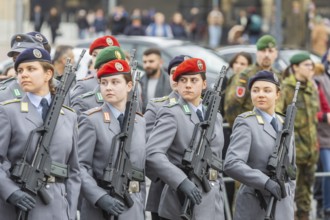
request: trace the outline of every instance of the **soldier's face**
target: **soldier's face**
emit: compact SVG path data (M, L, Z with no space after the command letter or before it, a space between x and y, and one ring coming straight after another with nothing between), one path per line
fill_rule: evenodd
M100 81L100 90L104 100L109 103L115 106L115 107L122 104L122 103L126 103L127 97L127 93L131 91L132 87L132 83L131 81L127 83L123 75L119 74L120 75L106 76L101 78Z
M294 72L297 79L301 81L304 81L311 80L314 74L314 62L313 64L312 60L307 60L302 62L297 65L293 65Z
M195 74L197 75L182 75L179 79L177 85L177 90L178 92L184 100L191 103L197 107L200 103L201 98L202 90L206 88L206 80L203 80L200 74Z
M275 114L275 104L279 97L279 92L275 84L265 81L257 81L252 85L251 92L251 97L253 105L263 111L271 115Z
M237 74L241 73L243 70L247 68L249 64L247 58L244 58L246 57L240 55L240 57L239 55L233 64L232 68L234 73Z
M263 50L258 50L256 54L256 60L259 66L260 66L264 69L268 69L271 68L271 67L275 61L278 55L278 52L276 48L267 48Z
M170 71L170 77L169 75L170 85L173 91L176 91L177 89L177 81L176 83L173 79L173 75L177 67L177 66L173 67L172 67Z
M91 65L94 70L94 66L96 58L101 49L94 49L92 53L92 64Z
M148 76L148 77L152 77L152 76L156 75L157 72L159 72L162 65L162 62L161 57L156 54L152 54L145 56L144 54L143 59L143 68Z
M32 93L36 95L43 96L49 93L49 87L48 83L51 78L52 78L53 72L49 69L45 71L44 69L38 61L33 61L35 62L31 62L23 63L19 64L17 71L19 84L23 91Z

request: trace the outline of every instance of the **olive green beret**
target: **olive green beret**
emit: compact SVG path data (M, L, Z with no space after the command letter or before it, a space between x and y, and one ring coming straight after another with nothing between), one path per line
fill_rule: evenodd
M98 54L95 61L94 67L95 69L99 69L101 66L101 65L106 63L112 60L117 60L115 59L121 60L125 60L126 58L126 57L123 51L119 47L115 46L108 46L110 47L103 48Z
M310 60L311 58L310 59L310 54L306 52L300 52L302 53L298 53L294 55L290 58L290 63L291 65L296 64L298 64L306 60Z
M265 35L258 39L258 40L256 44L257 50L263 50L267 48L272 48L276 47L276 41L274 37L270 35Z

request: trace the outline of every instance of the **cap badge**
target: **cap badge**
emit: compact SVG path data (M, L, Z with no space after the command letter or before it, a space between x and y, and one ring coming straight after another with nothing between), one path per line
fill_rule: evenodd
M201 70L203 69L203 63L199 60L197 61L197 65L200 71Z
M273 77L276 83L280 82L279 81L279 80L276 74L273 73Z
M123 72L123 68L124 69L122 64L118 62L116 62L115 65L116 70L121 72L122 70Z
M269 48L273 48L275 45L271 42L269 42L268 45Z
M122 57L119 51L116 50L115 53L115 57L118 59L122 59Z
M43 37L39 34L37 34L36 33L35 38L41 42L43 41Z
M33 50L33 55L37 58L41 58L42 56L42 54L40 50L36 49Z
M110 38L106 38L106 43L110 46L114 45L113 44L113 40Z

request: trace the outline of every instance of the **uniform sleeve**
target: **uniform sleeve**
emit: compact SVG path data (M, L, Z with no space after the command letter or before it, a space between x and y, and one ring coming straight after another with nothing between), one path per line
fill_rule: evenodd
M248 90L247 85L248 78L243 74L237 74L232 77L232 78L225 91L225 101L224 105L225 117L227 121L230 125L232 127L236 117L240 114L244 112L242 109L243 104L245 103L246 99L250 98ZM247 109L250 110L252 109Z
M4 109L1 105L0 107L0 119L1 123L0 136L0 198L4 201L6 201L11 194L15 191L19 189L19 187L10 179L10 175L9 170L10 169L12 165L10 161L8 160L7 156L8 148L10 144L11 132L11 124L9 118Z
M77 115L79 115L83 112L89 109L88 108L84 103L83 100L80 96L76 97L72 102L71 107L76 111Z
M80 173L78 155L77 149L78 133L78 128L76 114L73 121L74 125L73 136L73 144L71 153L68 162L69 168L70 166L69 176L68 180L66 182L67 192L67 196L70 207L70 215L73 220L76 215L76 214L78 203L78 199L80 192L81 181L80 177Z
M265 184L269 178L268 176L259 170L251 168L247 163L249 156L252 142L252 138L251 127L249 127L242 117L237 117L235 121L229 147L228 148L224 164L224 171L227 175L240 182L246 185L260 190L264 189Z
M84 196L90 203L95 205L98 199L102 197L103 195L107 194L105 190L100 187L98 187L96 181L93 177L93 159L96 142L97 137L96 130L94 126L88 116L83 113L79 118L79 130L78 153L80 165L82 183L81 190Z
M144 116L146 123L146 139L147 141L149 137L152 130L153 129L156 118L157 109L158 109L155 103L151 101L149 101L148 106L147 104L146 110L144 114Z
M166 155L168 150L171 146L176 135L177 131L177 124L178 122L175 116L171 113L169 108L165 107L159 110L154 128L151 133L147 143L146 152L147 156L146 161L146 173L149 178L154 181L159 177L162 180L172 188L176 189L183 180L187 177L185 173L175 165L171 163Z
M72 89L70 93L70 97L71 103L75 103L74 102L77 98L80 95L86 93L84 92L89 92L87 91L86 90L83 83L79 83L79 80L74 87Z

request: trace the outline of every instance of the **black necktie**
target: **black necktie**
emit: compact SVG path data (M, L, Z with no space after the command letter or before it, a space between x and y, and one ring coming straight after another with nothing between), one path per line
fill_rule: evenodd
M122 131L122 129L124 119L124 115L122 113L118 116L117 120L119 121L119 124Z
M202 113L203 112L199 109L197 109L196 113L200 121L200 122L204 121Z
M271 120L271 124L276 132L278 132L278 127L276 118L275 117Z
M42 98L41 102L40 103L41 107L42 105L42 117L43 121L45 121L47 114L47 113L49 109L49 107L48 102L46 98Z

